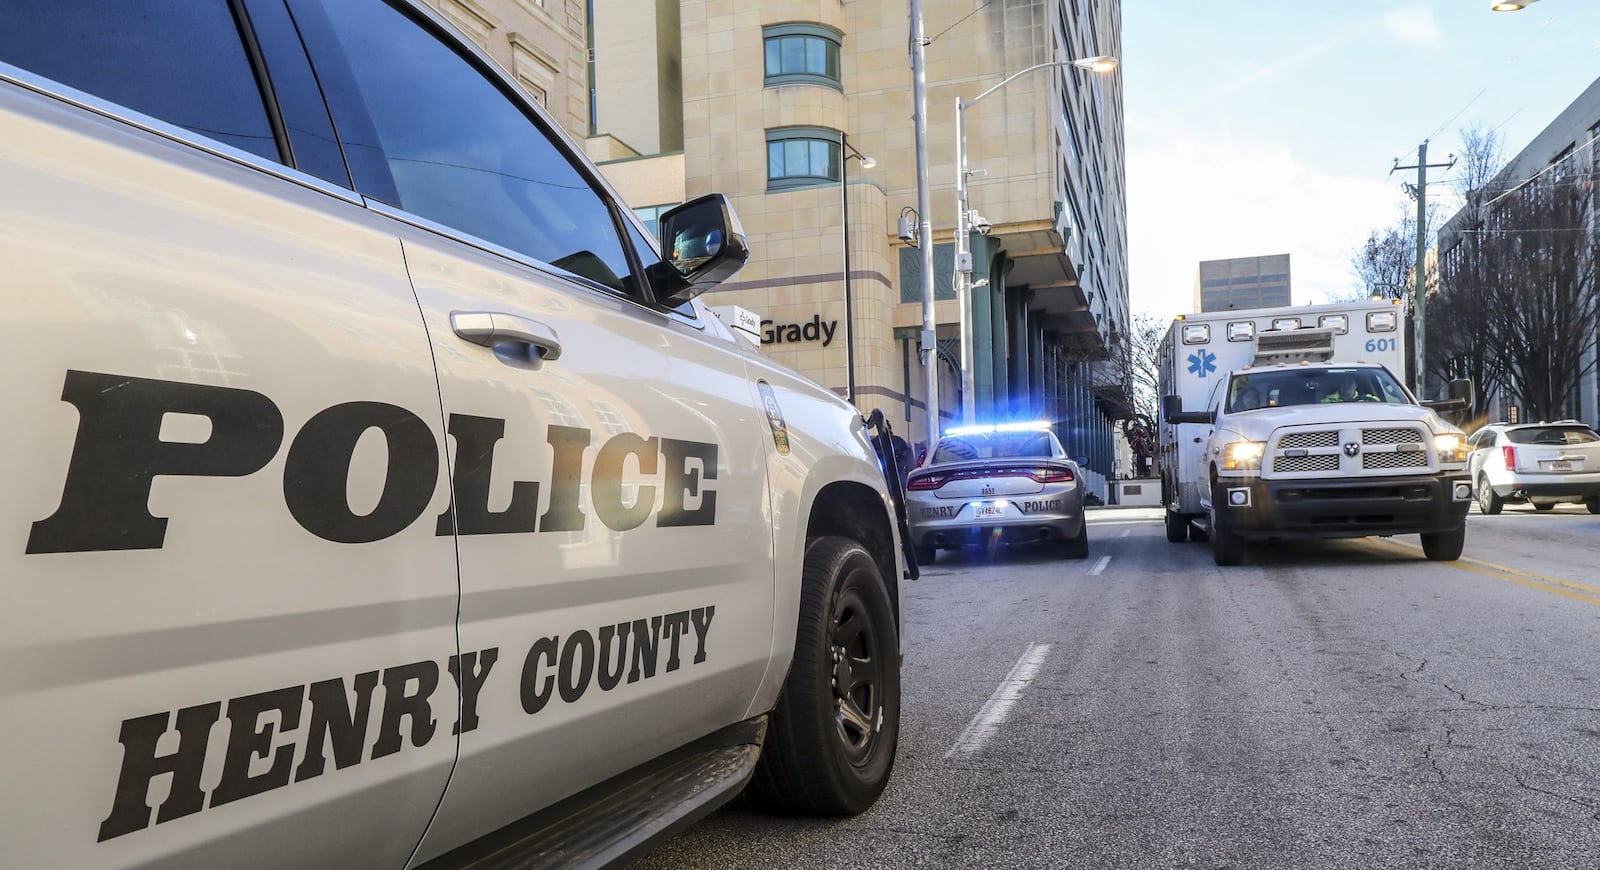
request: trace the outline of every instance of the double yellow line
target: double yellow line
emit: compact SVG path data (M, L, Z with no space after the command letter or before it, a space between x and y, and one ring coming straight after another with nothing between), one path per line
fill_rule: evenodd
M1600 605L1600 587L1571 580L1544 575L1479 559L1463 556L1459 561L1438 563L1451 567L1587 603ZM1383 538L1377 542L1420 554L1421 547Z

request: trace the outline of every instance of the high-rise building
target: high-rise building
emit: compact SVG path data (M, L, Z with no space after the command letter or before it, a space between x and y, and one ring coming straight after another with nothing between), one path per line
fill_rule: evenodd
M1195 311L1202 312L1286 306L1291 305L1290 254L1272 255L1201 261L1198 268L1194 291Z
M979 420L1048 417L1074 455L1084 456L1099 491L1113 470L1112 421L1128 414L1128 391L1099 362L1112 356L1129 322L1121 76L1075 69L1070 60L1120 53L1119 1L1017 0L975 7L970 0L927 0L922 5L926 31L927 132L933 237L937 354L919 359L922 313L921 252L897 236L897 220L918 202L907 6L887 0L823 3L812 0L610 0L590 4L594 131L587 148L620 193L648 220L677 202L715 191L729 195L749 237L753 256L744 270L708 301L758 313L765 352L852 399L864 411L881 409L911 441L922 441L927 430L926 368L935 368L941 423L954 423L962 412L959 313L953 290L955 203L955 105L1032 66L1055 63L1017 78L966 112L968 165L986 172L969 180L969 202L991 224L987 234L972 233L973 398Z

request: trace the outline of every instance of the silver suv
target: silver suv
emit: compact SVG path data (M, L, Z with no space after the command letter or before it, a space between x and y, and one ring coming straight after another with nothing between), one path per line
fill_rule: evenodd
M1562 502L1583 502L1591 514L1600 514L1600 434L1582 422L1568 420L1550 423L1492 424L1484 427L1469 438L1469 467L1481 513L1498 515L1506 503L1530 503L1536 510L1545 511Z
M666 213L660 246L541 109L433 11L404 0L12 0L0 28L0 254L6 276L3 480L0 631L1 851L13 867L400 867L486 855L533 864L599 863L629 856L746 788L759 804L790 813L854 814L874 803L893 768L898 732L902 581L912 574L874 447L893 437L823 388L769 362L729 333L695 298L744 263L745 239L725 200L712 194Z

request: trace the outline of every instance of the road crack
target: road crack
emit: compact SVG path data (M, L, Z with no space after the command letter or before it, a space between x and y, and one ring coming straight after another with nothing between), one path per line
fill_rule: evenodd
M1591 820L1600 822L1600 807L1595 804L1572 797L1568 795L1534 786L1525 781L1521 775L1515 771L1510 771L1514 779L1521 788L1568 802L1589 811Z

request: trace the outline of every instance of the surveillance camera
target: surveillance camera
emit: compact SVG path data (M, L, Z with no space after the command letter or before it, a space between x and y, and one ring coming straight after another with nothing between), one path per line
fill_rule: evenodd
M972 228L979 233L986 235L990 233L992 229L992 225L990 221L974 210L971 214L972 222Z

